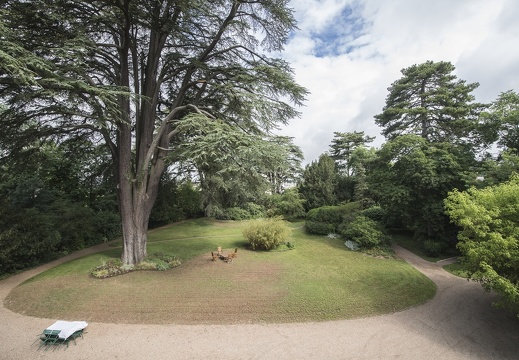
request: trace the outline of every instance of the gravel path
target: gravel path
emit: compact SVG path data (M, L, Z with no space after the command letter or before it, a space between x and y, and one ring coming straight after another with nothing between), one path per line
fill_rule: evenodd
M397 254L433 280L438 288L436 296L426 304L393 314L359 319L317 323L285 324L264 324L213 326L141 325L90 323L84 338L66 349L39 351L34 343L37 334L56 320L35 318L14 313L0 306L0 359L12 360L23 359L201 359L434 359L485 359L519 359L519 319L491 306L494 296L483 291L480 285L451 275L443 270L440 264L431 264L404 249L396 247ZM17 275L0 282L0 298L2 303L9 292L20 283L38 273L65 261L106 249L105 244L70 255L57 261Z

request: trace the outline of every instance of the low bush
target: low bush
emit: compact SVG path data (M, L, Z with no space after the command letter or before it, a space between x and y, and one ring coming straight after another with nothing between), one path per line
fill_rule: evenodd
M220 216L217 218L220 220L233 220L237 221L246 220L251 218L251 216L247 210L237 207L231 207L233 208L228 208L224 210Z
M305 200L301 196L297 190L297 188L294 188L285 190L282 194L275 194L271 195L268 199L269 207L267 215L271 216L282 216L287 219L299 219L304 218L306 214L304 207Z
M215 218L219 220L233 220L237 221L253 219L257 218L264 217L266 213L264 206L253 203L248 203L241 207L233 207L222 210L214 214Z
M333 233L337 232L339 225L345 221L345 219L353 219L359 208L359 204L355 202L351 202L349 203L337 206L326 206L310 210L306 216L305 227L308 233L319 235L326 235L329 233Z
M96 278L106 278L115 276L123 274L128 272L133 269L127 268L123 268L121 261L117 259L117 260L104 261L103 263L94 269L91 273L92 276Z
M262 205L251 202L249 202L245 204L244 209L248 212L251 219L253 218L255 219L265 217L266 213L266 208Z
M321 222L313 221L306 221L305 223L305 227L306 231L310 234L319 235L328 235L329 233L333 233L335 230L335 225Z
M286 242L287 239L290 234L290 227L284 221L279 218L272 218L268 219L254 221L243 230L243 235L253 250L271 250Z
M371 248L382 245L388 242L388 237L384 232L382 226L377 222L365 216L359 216L349 224L343 224L339 229L339 233L346 239L356 242L360 247L367 248Z

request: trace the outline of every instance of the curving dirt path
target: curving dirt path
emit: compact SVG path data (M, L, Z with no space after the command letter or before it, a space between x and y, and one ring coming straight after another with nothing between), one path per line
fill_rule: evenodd
M402 248L396 247L397 254L433 280L438 288L436 296L426 304L397 313L368 318L318 323L191 326L169 325L138 325L90 323L85 338L65 349L38 351L33 343L38 333L57 319L34 318L14 313L0 306L0 359L163 359L406 359L485 359L519 359L519 319L491 306L494 296L484 292L479 284L455 277L444 271L440 265L427 262ZM38 273L65 261L106 249L107 245L103 245L84 250L54 262L0 281L0 299L2 303L9 292L20 283Z

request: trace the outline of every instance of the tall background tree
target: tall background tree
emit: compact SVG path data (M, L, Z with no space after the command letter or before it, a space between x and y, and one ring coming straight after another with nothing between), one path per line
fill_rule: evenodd
M476 103L472 91L477 88L478 83L467 84L464 80L458 79L453 73L455 69L451 63L427 61L421 64L411 66L402 70L402 77L394 82L388 89L389 93L382 113L375 116L375 122L383 128L382 133L388 140L379 151L376 160L370 164L367 179L370 194L390 213L394 223L413 230L417 239L445 243L454 238L456 231L452 226L444 213L443 200L451 190L456 188L462 190L475 183L478 173L477 155L488 146L491 139L490 127L484 124L480 117L481 112L486 109L486 104Z
M493 102L491 104L487 112L483 112L482 117L485 124L494 130L489 134L494 135L494 139L499 147L512 153L519 155L519 94L510 89L509 91L501 93L497 99Z
M334 132L334 137L330 146L330 156L335 162L338 172L336 193L338 202L349 201L362 197L362 190L355 194L355 190L362 188L365 175L365 168L363 159L367 156L369 151L366 146L376 138L365 135L364 131L344 132Z
M337 173L334 161L328 154L322 154L317 161L312 162L305 167L302 177L298 186L299 191L305 201L305 207L307 211L319 207L329 205L335 205L337 201L336 195Z
M168 154L188 138L181 132L183 121L200 120L200 129L211 120L250 135L263 136L279 124L299 115L291 104L300 105L307 91L295 83L288 63L268 56L268 51L280 51L295 23L286 0L246 1L175 1L171 0L135 1L8 0L4 2L0 20L3 30L2 41L7 44L0 55L10 63L2 65L0 76L3 156L16 156L16 150L50 138L56 141L81 137L104 143L110 151L113 165L118 205L122 223L123 243L122 261L126 264L139 263L146 255L148 223ZM196 112L196 117L185 117Z
M334 132L334 137L330 146L330 156L336 163L340 173L344 173L345 176L350 177L354 176L356 168L354 166L351 160L355 150L360 147L366 147L367 144L372 142L375 138L364 134L364 131L355 131L353 132L348 132L344 133L340 132Z
M449 62L438 62L428 61L421 64L411 66L402 70L402 77L393 83L388 89L389 93L382 113L375 116L376 123L383 128L382 134L389 140L405 134L416 134L431 142L440 142L444 141L460 143L469 139L474 142L473 133L477 130L478 114L485 108L483 104L475 103L472 91L478 87L478 83L467 84L465 80L460 80L453 74L455 67Z

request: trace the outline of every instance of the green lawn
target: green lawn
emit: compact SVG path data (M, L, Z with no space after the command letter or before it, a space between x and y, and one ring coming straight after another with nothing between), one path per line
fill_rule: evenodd
M401 310L424 302L434 295L436 289L434 283L405 262L398 260L376 258L348 250L341 240L304 234L303 223L291 223L293 230L291 241L296 244L295 249L284 251L256 252L248 250L241 232L247 222L218 221L198 219L150 231L148 253L159 252L175 254L184 262L178 267L164 272L140 271L102 280L89 277L89 272L104 260L116 258L120 255L120 248L74 260L47 271L31 279L13 290L4 303L11 310L34 316L106 322L139 323L177 323L188 324L211 323L246 323L320 321L369 316ZM219 246L228 251L238 247L238 258L232 263L212 262L209 254Z

